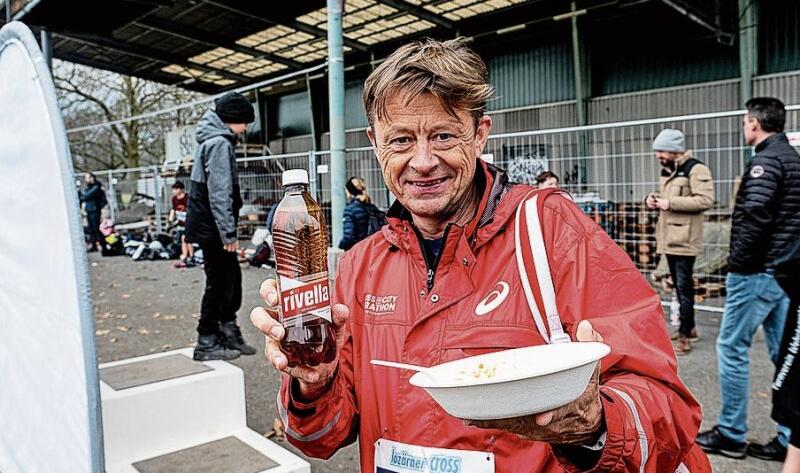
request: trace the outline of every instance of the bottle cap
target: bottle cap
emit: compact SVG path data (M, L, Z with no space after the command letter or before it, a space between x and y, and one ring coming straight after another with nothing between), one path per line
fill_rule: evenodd
M296 184L309 184L309 179L308 172L304 169L291 169L283 171L282 176L282 185L285 186Z

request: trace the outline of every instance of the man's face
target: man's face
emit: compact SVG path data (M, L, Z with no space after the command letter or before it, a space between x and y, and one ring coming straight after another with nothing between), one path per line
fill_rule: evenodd
M662 151L656 151L655 153L657 158L662 166L670 168L674 167L675 161L680 157L679 153L670 152Z
M234 133L238 135L242 134L246 131L247 125L248 124L229 124L229 126L233 132Z
M89 174L86 174L85 177L85 182L88 186L88 184L92 184L95 180L93 176Z
M759 123L757 119L751 117L749 113L746 113L743 118L743 132L746 144L749 145L754 145L757 139L757 131L759 128Z
M416 216L447 222L458 210L470 204L476 161L483 149L491 127L491 119L485 116L479 119L477 127L469 111L456 110L456 118L447 112L438 98L428 93L420 94L406 105L406 94L396 93L386 101L387 119L377 119L367 132L381 167L385 183L405 208Z

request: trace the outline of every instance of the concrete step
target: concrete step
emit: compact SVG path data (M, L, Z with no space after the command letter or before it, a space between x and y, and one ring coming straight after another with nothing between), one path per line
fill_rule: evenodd
M310 471L307 462L246 427L246 420L243 372L237 367L224 361L196 362L192 360L192 349L182 349L100 365L101 391L106 465L108 472L182 471L169 466L178 463L195 465L186 472L213 471L238 472L239 466L231 464L230 468L206 470L201 468L203 463L187 461L185 457L202 458L205 463L213 466L226 461L247 466L242 472L268 471L272 473ZM241 453L231 457L231 449Z

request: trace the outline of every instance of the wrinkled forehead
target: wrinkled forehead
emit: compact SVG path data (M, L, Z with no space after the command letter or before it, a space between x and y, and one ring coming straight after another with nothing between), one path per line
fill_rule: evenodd
M469 111L456 108L450 111L442 99L429 92L414 93L403 88L389 94L385 102L385 109L383 114L379 114L376 118L376 125L380 128L390 128L398 126L412 126L416 124L419 127L445 124L462 128L468 128L473 120Z

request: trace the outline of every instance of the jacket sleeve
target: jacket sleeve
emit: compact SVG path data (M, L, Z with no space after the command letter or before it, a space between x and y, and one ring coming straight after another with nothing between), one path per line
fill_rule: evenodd
M775 159L756 156L745 171L737 197L734 215L739 215L739 220L734 221L733 225L738 226L737 238L731 240L731 246L730 250L731 258L735 258L738 266L745 267L758 266L752 262L763 259L765 253L763 236L772 231L772 227L775 217L776 204L779 196L782 177L782 171Z
M309 457L328 459L341 448L355 441L358 433L359 422L354 387L352 324L353 312L347 323L344 346L339 354L339 366L329 389L321 398L309 403L304 403L297 399L295 382L284 373L277 401L278 412L284 426L288 441ZM349 263L350 258L346 254L340 261L335 286L333 303L345 303L353 298L347 296L350 290L349 282L353 276Z
M231 167L231 162L233 155L233 150L229 141L225 139L216 139L208 143L205 152L205 161L210 208L222 242L226 244L231 243L237 240L237 224L233 209L233 177Z
M711 174L709 168L705 165L699 164L694 166L689 174L690 191L690 195L686 196L678 196L669 198L670 210L676 212L700 212L708 209L713 206L715 201L714 194L714 187Z
M97 191L101 188L98 186L87 186L87 188L81 193L80 198L80 202L85 202L90 201L96 198Z
M347 205L344 210L343 215L343 234L338 246L343 250L348 250L357 243L355 232L356 232L356 224L353 205Z
M548 255L557 296L557 306L566 330L574 341L578 321L589 320L613 351L601 361L600 388L607 434L605 445L598 461L590 471L603 472L675 472L692 448L701 422L701 410L698 403L678 377L676 359L667 333L659 298L628 257L601 228L582 213L574 204L557 195L545 201L542 222L547 247L552 249ZM580 471L568 458L556 452L563 467L569 471Z

